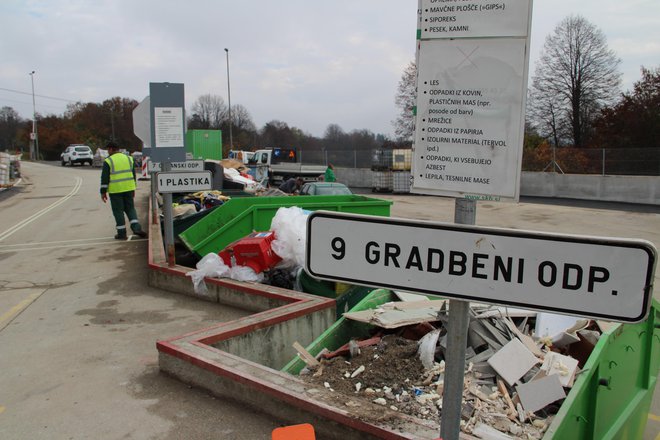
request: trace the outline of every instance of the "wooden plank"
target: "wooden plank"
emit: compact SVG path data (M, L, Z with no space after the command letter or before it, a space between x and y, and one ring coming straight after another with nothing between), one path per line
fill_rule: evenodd
M321 364L320 362L305 349L301 344L296 341L293 344L293 348L297 351L301 358L308 366L315 367Z

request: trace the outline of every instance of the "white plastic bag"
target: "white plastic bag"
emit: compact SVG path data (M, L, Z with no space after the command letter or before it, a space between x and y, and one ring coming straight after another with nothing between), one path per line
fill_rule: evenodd
M202 295L208 295L208 290L204 281L205 277L219 278L228 276L230 269L218 255L214 253L209 253L200 260L196 265L197 270L189 272L185 275L192 278L195 293Z
M264 281L265 277L263 273L256 273L252 268L245 266L241 266L237 265L230 268L228 276L230 278L239 281L243 281L256 282L260 283Z
M440 332L440 330L438 329L430 332L420 339L419 343L418 352L420 360L426 370L433 368L434 364L435 352Z
M275 239L272 243L272 250L283 259L277 267L289 267L304 266L306 238L306 231L308 214L299 207L279 208L271 223L271 230L275 232Z

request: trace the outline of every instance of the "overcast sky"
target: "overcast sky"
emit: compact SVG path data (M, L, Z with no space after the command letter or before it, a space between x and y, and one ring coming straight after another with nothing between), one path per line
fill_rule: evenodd
M142 101L148 94L148 82L184 82L187 110L201 94L211 93L227 99L227 68L225 48L229 49L231 104L244 104L258 127L275 118L320 137L329 123L337 123L346 131L366 128L376 133L393 134L391 122L397 115L393 97L404 67L414 58L417 0L270 0L234 1L206 0L0 0L0 106L12 106L21 116L32 119L32 104L30 72L34 72L37 113L61 115L68 101L99 102L117 95ZM565 16L579 13L605 33L609 47L621 58L624 91L640 78L640 66L660 67L660 0L534 0L530 69L532 73L545 38Z

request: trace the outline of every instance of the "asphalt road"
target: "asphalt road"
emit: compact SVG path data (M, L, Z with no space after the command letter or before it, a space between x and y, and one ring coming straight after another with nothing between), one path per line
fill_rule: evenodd
M116 241L110 207L101 202L98 192L100 170L88 167L61 168L57 163L24 163L22 168L23 180L17 187L0 193L0 439L268 439L279 421L228 401L219 400L159 373L155 341L244 316L245 312L150 288L147 284L146 240ZM571 201L523 200L520 204L478 203L477 224L533 230L648 239L660 248L660 208L643 206ZM392 216L453 222L454 201L446 198L373 194L394 200ZM656 393L644 440L660 440L660 396ZM137 201L140 219L146 223L147 182L139 182Z
M245 312L150 288L147 284L147 240L116 241L110 206L102 204L98 191L101 170L88 167L61 168L57 165L24 162L22 166L23 181L18 187L0 193L0 439L270 439L272 430L281 424L271 418L228 402L219 400L158 372L155 340L178 335L242 316ZM140 219L145 221L148 184L140 181L138 195Z

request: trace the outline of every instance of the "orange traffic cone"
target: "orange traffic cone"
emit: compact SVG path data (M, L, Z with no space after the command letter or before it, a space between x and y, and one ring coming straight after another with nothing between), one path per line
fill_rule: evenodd
M300 424L298 425L294 425L277 428L272 432L272 440L316 440L314 429L311 424Z

